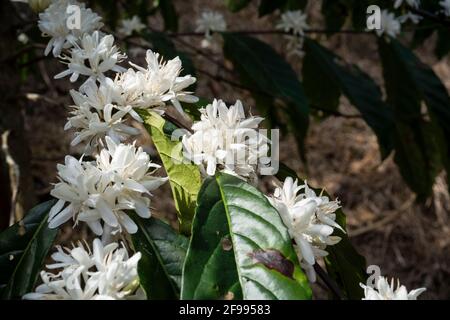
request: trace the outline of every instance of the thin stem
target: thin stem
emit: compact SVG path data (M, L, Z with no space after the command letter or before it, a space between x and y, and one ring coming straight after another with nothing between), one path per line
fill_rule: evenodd
M188 48L194 51L194 53L199 54L197 55L201 56L210 62L216 65L220 68L230 73L233 72L226 67L226 66L219 62L213 59L210 55L199 49L195 46L187 42L180 39L174 39L175 41Z
M317 274L322 280L325 284L333 293L339 300L344 300L344 297L341 291L333 279L332 280L329 276L322 268L319 264L315 263L314 265L314 269Z
M292 32L288 31L280 30L241 30L231 31L227 31L234 34L253 35L266 35L275 34L288 35L292 35ZM329 34L333 33L354 34L372 34L366 31L360 30L351 30L347 29L339 30L315 29L304 30L304 34ZM204 32L180 32L178 33L168 33L167 35L170 37L182 37L187 36L202 37L205 35Z
M198 72L203 74L219 82L226 83L234 87L251 92L257 92L262 94L267 95L267 93L255 88L251 88L223 77L219 75L215 75L205 70L197 69ZM342 113L338 111L328 110L314 105L310 105L310 108L316 110L338 117L346 118L351 119L359 119L363 117L358 114L348 114Z
M421 9L415 8L410 6L409 9L411 12L421 16L437 22L445 26L450 27L450 20L445 17L444 17L441 15L437 15L433 13Z
M211 78L216 81L226 83L234 87L244 90L252 92L256 92L264 94L266 94L266 93L258 89L249 87L223 77L219 75L215 75L210 72L203 69L196 68L198 69L195 70Z

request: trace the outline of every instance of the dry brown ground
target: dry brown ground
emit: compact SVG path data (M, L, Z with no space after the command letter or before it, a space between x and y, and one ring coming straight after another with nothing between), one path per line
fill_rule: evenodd
M434 197L424 204L414 204L413 195L403 181L391 157L381 163L375 135L362 120L330 117L323 121L312 123L307 140L309 169L307 173L297 154L293 137L282 137L281 160L308 177L308 181L314 185L323 187L340 199L348 218L350 236L355 246L367 259L369 264L379 265L384 275L399 278L409 288L424 286L429 289L422 297L429 298L450 298L450 231L448 226L449 198L444 175L438 178L434 187ZM32 168L37 191L41 197L45 197L51 188L50 183L55 181L55 164L63 161L64 154L75 154L81 152L68 147L72 134L63 131L69 98L63 95L71 85L65 80L43 82L31 75L23 89L24 94L29 92L38 93L45 97L34 101L24 98L21 102L27 105L27 131L32 151ZM186 31L194 30L195 17L205 8L215 8L225 13L230 29L270 29L273 25L274 17L257 20L255 8L250 7L235 15L226 12L220 1L197 0L186 2L177 0L176 5L181 15L181 30ZM356 63L381 84L380 66L374 42L365 36L341 35L322 41L349 62ZM203 76L199 78L198 95L209 98L217 95L230 102L240 97L246 105L254 105L247 92L214 82ZM156 193L152 205L158 215L174 220L174 208L171 202L169 187L165 187ZM427 49L419 49L419 56L433 67L450 90L450 70L448 59L438 62L429 54L431 42ZM40 71L49 79L62 67L51 59L41 64ZM68 226L62 236L62 242L70 241L85 235L87 231L81 227L74 235ZM314 5L310 10L314 27L323 25ZM263 40L270 42L281 52L284 42L277 37L268 37ZM340 110L350 113L358 113L344 98ZM204 59L196 56L196 63L215 72L214 66L207 65ZM149 22L155 26L160 25L160 20L156 19ZM300 66L299 61L292 61L299 72ZM221 55L213 54L214 59L222 59ZM189 39L194 43L198 43L198 39Z

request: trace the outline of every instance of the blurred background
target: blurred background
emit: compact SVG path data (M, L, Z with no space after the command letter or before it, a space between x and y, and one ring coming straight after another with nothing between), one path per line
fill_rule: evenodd
M440 173L435 179L430 196L419 202L400 174L391 154L385 159L381 159L377 137L345 97L340 96L338 112L331 114L317 112L311 117L303 155L298 150L295 135L286 130L281 135L280 160L308 180L311 185L324 188L332 195L340 200L347 218L350 239L359 252L366 257L368 264L380 265L383 275L398 278L408 288L427 287L424 298L450 299L450 233L449 222L450 202L445 173ZM65 155L81 156L83 149L70 147L73 132L63 130L71 103L69 90L78 87L66 79L53 80L54 75L65 69L53 56L44 57L43 53L47 39L42 39L36 23L38 17L24 4L2 1L0 13L0 93L0 130L2 134L0 185L0 229L21 218L31 206L50 198L49 193L56 178L56 164L64 161ZM189 55L196 70L197 82L196 95L210 101L215 97L231 102L240 99L252 114L260 113L251 92L238 86L239 80L231 62L224 57L222 51L201 47L202 37L184 35L173 37L173 42L177 49ZM178 33L195 32L197 18L206 10L218 11L224 15L229 30L273 30L280 16L278 11L259 17L259 1L252 1L239 12L230 12L224 1L199 0L185 1L173 0L172 4L178 15ZM358 66L383 88L383 79L376 39L366 34L336 33L329 37L323 34L309 35L348 62ZM448 58L438 59L435 54L436 35L430 35L415 51L422 61L430 66L449 90L450 86L450 67ZM155 214L177 224L169 184L155 192L153 203ZM115 22L129 14L127 1L92 1L89 5L101 15ZM286 41L281 34L254 35L269 44L289 62L298 75L302 74L302 58L285 54ZM137 65L144 65L146 41L137 38L118 40L118 44ZM311 29L325 29L325 18L321 11L322 1L310 1L305 9ZM80 226L74 230L69 226L60 234L60 242L66 243L88 235L88 230ZM166 23L161 14L150 14L144 22L152 30L163 30ZM139 143L150 153L156 155L149 137L144 135ZM262 188L271 189L271 179L261 179ZM108 7L117 6L117 10L104 10ZM28 39L25 43L23 33ZM158 51L157 45L152 48Z

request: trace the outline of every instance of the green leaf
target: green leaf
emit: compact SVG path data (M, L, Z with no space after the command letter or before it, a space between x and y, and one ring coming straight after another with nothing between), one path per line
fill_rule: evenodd
M393 145L392 134L394 127L392 111L382 100L381 90L372 79L355 65L350 65L346 63L339 57L313 40L306 38L304 47L306 52L304 63L304 81L307 92L311 94L312 101L316 101L316 103L324 103L325 108L331 109L336 108L339 96L337 92L342 92L356 108L360 111L363 118L376 134L380 145L383 158L387 156L391 150ZM319 81L319 75L324 75L326 76ZM326 95L322 94L327 91Z
M330 69L319 62L320 58L316 57L315 53L306 46L304 46L305 52L303 59L303 66L302 70L303 78L303 84L306 95L311 106L317 106L320 110L337 111L339 106L339 100L341 95L341 91L339 85L329 70ZM326 88L326 94L324 94L324 88Z
M333 235L341 237L341 241L335 245L331 246L327 246L326 251L330 254L324 258L329 275L338 285L347 298L360 300L364 294L362 289L358 283L366 283L367 276L366 271L366 262L364 257L358 253L352 245L347 235L340 230L335 228ZM296 172L284 164L280 162L280 169L276 176L280 181L284 181L288 176L301 181ZM346 217L342 209L336 210L336 222L346 231ZM322 193L330 198L329 194L324 190L320 190L313 188L316 194Z
M139 114L144 119L144 123L161 158L164 167L168 175L179 220L181 233L190 234L191 226L191 222L195 211L197 195L200 189L202 181L200 171L196 165L188 163L183 163L182 144L178 141L172 141L170 136L165 133L171 128L172 132L175 127L171 123L166 121L155 112L146 110L140 110Z
M135 251L140 252L142 256L138 264L138 272L140 280L140 284L146 293L148 299L178 299L180 290L182 270L188 244L188 240L185 236L180 235L171 227L167 224L155 218L143 219L132 213L132 218L138 226L138 231L130 236L131 237Z
M448 147L445 143L444 135L448 141L450 113L449 107L450 99L444 85L430 68L424 64L407 48L394 39L389 41L379 40L379 51L381 57L388 101L394 108L396 123L395 150L395 161L399 166L401 174L410 187L418 196L418 200L423 200L431 194L433 182L442 167L442 163L448 163ZM427 110L423 110L423 103L427 105Z
M307 132L309 120L309 107L300 82L295 72L292 68L272 47L261 41L255 38L237 34L229 33L223 33L224 43L224 53L227 58L232 61L236 69L242 78L247 82L252 81L251 87L257 88L262 93L284 100L289 108L287 112L295 124L294 128L296 136L302 146Z
M164 28L165 30L169 30L175 32L178 30L178 19L174 4L173 4L172 0L158 0L159 3L158 6L161 12L164 22Z
M233 12L237 12L246 7L251 1L252 0L225 0L225 3L229 10Z
M43 264L58 232L58 229L48 229L48 214L55 201L51 200L34 207L22 220L0 233L0 296L4 299L20 298L25 294L32 291L37 280Z
M344 233L336 227L333 235L341 237L341 241L335 245L331 246L327 246L326 250L329 254L325 259L328 274L334 279L348 299L356 300L360 300L364 295L363 289L360 287L360 283L365 284L368 276L366 272L366 261L364 257L358 253L352 245L346 233ZM346 231L346 216L340 208L336 213L336 222Z
M307 280L300 267L287 230L277 212L262 193L239 178L225 174L220 174L206 179L199 195L198 204L193 225L193 232L186 258L183 272L182 299L220 299L233 293L234 298L255 299L311 299L311 291Z

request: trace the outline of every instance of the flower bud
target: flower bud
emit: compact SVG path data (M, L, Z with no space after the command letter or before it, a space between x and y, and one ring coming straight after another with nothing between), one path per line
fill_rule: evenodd
M39 13L43 11L51 4L52 0L30 0L28 1L31 8L35 13Z

